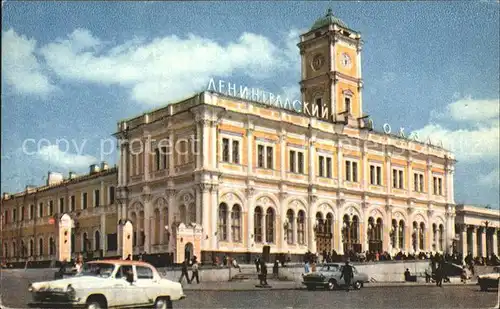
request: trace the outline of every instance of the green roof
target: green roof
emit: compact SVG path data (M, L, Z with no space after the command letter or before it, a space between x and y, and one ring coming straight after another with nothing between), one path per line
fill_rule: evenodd
M317 20L316 21L311 28L311 32L313 30L318 29L331 24L336 24L344 28L350 29L349 28L342 20L341 20L333 15L332 9L328 9L327 14Z

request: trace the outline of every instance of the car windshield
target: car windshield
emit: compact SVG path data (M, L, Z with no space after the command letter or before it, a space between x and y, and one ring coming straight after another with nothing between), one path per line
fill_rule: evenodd
M82 272L77 275L80 276L92 276L106 278L110 277L113 272L115 266L113 264L101 263L87 263L83 265Z
M323 265L321 269L319 270L322 272L327 272L325 271L333 272L338 271L339 268L338 265L332 264L334 265L330 264L331 265L326 264L328 265Z

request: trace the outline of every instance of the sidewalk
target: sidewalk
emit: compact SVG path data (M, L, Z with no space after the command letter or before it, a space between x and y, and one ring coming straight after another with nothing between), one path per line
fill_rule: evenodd
M222 282L202 282L199 284L194 283L192 284L183 283L183 289L186 291L250 291L263 290L261 291L270 290L306 290L305 286L300 282L288 281L281 281L267 280L271 288L257 288L258 281ZM377 282L373 283L366 283L363 288L390 287L419 286L426 286L433 287L436 285L431 283L399 282ZM464 285L463 283L445 283L442 287ZM469 282L465 285L476 285L476 282Z

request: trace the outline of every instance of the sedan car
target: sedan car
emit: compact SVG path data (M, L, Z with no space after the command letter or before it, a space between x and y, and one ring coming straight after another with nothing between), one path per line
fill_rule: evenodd
M491 273L478 276L478 283L480 286L481 291L485 291L489 288L496 289L498 289L500 284L500 266L499 268L498 266L493 268L493 272Z
M303 283L307 288L309 290L313 290L317 288L325 288L329 290L333 290L345 286L344 279L340 279L344 265L332 263L333 264L324 264L319 271L303 275ZM369 278L368 275L360 272L352 265L353 271L354 276L352 280L352 284L355 289L361 289L365 283L369 282Z
M39 307L86 308L91 309L116 307L121 308L125 307L130 308L153 306L157 308L173 308L173 302L185 298L181 284L161 277L157 270L152 265L143 262L115 260L90 261L83 265L82 271L73 277L50 281L31 283L28 289L32 295L33 301L27 305L31 307Z

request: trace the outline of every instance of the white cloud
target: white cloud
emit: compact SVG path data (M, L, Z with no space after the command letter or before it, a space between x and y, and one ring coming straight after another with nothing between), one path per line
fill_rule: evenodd
M458 160L471 163L478 162L498 162L499 156L500 139L499 114L498 110L499 106L499 100L476 100L469 98L459 100L448 105L444 111L432 111L431 116L442 123L451 120L451 124L459 128L453 129L447 128L442 124L430 123L423 128L417 131L422 140L427 140L427 136L433 141L442 140L444 146L454 152Z
M77 154L61 151L58 145L50 145L41 148L36 154L39 158L47 162L52 165L69 169L77 169L87 167L92 164L96 163L98 161L95 157L88 155Z
M57 74L63 78L74 80L106 84L118 84L131 90L131 97L137 101L154 105L161 104L184 97L198 91L204 90L212 76L229 76L235 73L241 73L253 78L261 78L273 76L276 70L289 70L290 58L292 54L289 41L284 42L285 47L276 45L264 36L251 33L243 33L236 41L223 45L211 40L190 34L187 38L180 38L174 35L155 39L149 42L136 38L130 40L120 45L112 46L95 37L86 29L77 29L65 39L61 39L46 45L40 50L48 66ZM287 40L296 34L291 32ZM298 55L298 49L294 46L294 52Z
M42 71L42 67L35 56L36 42L34 39L29 39L23 35L19 35L12 29L2 32L2 76L5 78L5 82L13 88L17 93L25 95L38 95L44 97L58 88L51 84L48 78Z

